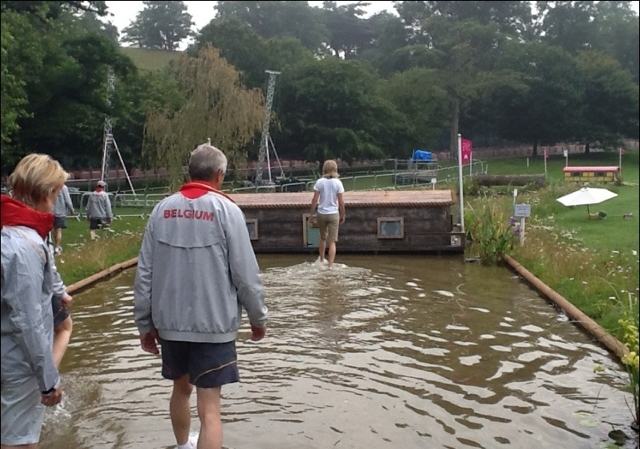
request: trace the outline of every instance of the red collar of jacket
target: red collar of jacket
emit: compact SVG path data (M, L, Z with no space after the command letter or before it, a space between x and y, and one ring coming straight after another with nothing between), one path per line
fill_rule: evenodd
M200 197L209 192L211 192L222 196L234 203L236 203L229 196L213 187L211 184L205 181L195 181L184 184L179 191L187 198L191 199L195 199Z
M0 221L2 226L25 226L35 230L44 240L53 227L54 219L54 215L51 213L37 211L23 203L12 198L7 195L2 195L0 199L1 210Z

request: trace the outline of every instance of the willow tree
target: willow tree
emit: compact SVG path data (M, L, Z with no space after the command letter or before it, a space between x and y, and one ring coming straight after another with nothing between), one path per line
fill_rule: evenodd
M176 84L177 90L182 97L181 101L155 109L147 114L144 136L144 152L156 167L164 167L169 170L171 187L175 188L183 179L182 167L187 162L189 153L198 145L210 138L213 145L221 149L226 155L232 168L245 158L245 146L262 127L264 97L259 89L247 89L241 84L238 71L219 55L219 51L212 47L203 47L196 57L183 56L170 69Z

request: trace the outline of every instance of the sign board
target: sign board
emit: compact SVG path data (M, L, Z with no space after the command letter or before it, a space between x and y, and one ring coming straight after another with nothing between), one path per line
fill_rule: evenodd
M568 151L569 150L565 149L563 150L563 154L565 158L568 157Z
M516 203L515 208L514 216L520 218L525 218L530 217L531 212L531 208L530 204L517 204Z

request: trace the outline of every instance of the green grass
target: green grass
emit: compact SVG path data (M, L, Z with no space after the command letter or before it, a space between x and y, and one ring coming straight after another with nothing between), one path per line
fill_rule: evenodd
M623 158L624 184L605 184L601 186L617 193L617 197L592 207L590 212L605 211L608 215L602 220L589 219L585 206L567 208L555 200L559 197L578 189L580 185L564 181L562 169L565 165L564 158L555 158L548 161L548 185L543 189L525 192L517 197L518 203L531 203L532 215L527 222L526 241L523 246L516 245L510 253L520 262L543 281L620 339L625 336L618 320L636 316L638 312L638 219L639 211L638 176L639 170L638 151L625 154ZM542 160L531 160L528 168L525 159L489 160L488 174L531 174L544 172ZM476 208L488 203L496 205L509 215L512 211L512 189L485 189L481 197L465 196L465 202ZM588 156L584 155L572 156L569 165L618 165L618 153L597 153ZM625 213L632 213L631 219L622 218Z
M89 225L87 220L67 219L68 228L63 231L63 253L56 258L57 268L66 285L74 283L113 265L137 256L139 251L143 232L147 220L139 217L127 217L120 219L114 219L110 228L97 231L98 239L92 242L89 237Z
M138 69L152 71L161 69L167 66L172 61L178 59L184 52L173 51L145 49L129 47L120 47L120 52L129 57Z
M602 220L588 219L586 206L566 207L555 200L561 196L577 190L581 185L564 181L562 169L565 165L564 158L553 158L548 161L548 187L536 193L527 193L518 197L518 202L528 202L532 204L532 213L541 218L554 217L551 220L558 229L572 233L586 245L596 250L610 250L639 249L638 222L640 207L638 183L639 175L639 165L638 152L627 152L623 157L623 185L610 184L594 185L590 186L606 188L618 194L615 198L599 204L590 206L590 212L604 211L608 216ZM488 174L525 174L544 173L543 163L542 159L530 160L530 166L526 167L526 160L518 159L489 161ZM571 155L570 165L618 165L618 153L596 153L591 155ZM632 213L631 219L625 220L623 215Z

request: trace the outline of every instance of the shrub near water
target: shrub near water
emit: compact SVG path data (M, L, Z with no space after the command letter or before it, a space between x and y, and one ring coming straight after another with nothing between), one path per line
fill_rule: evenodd
M473 242L471 250L473 253L477 252L483 264L488 264L497 263L512 248L514 240L514 233L507 214L493 201L485 201L475 208L471 207L469 213L465 217L465 223L468 234Z

